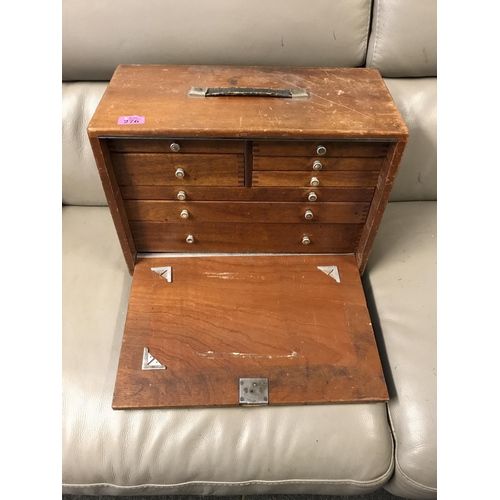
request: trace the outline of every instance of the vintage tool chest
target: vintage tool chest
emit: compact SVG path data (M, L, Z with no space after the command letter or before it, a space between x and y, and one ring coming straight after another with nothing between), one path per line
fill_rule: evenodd
M408 137L407 129L379 73L374 69L202 66L119 65L89 125L88 134L127 266L133 278L113 401L114 409L240 405L310 404L388 400L388 394L360 278L370 253Z

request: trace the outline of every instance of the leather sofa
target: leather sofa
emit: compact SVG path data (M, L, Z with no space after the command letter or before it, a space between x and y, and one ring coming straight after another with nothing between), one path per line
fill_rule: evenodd
M253 0L179 1L167 0L63 0L63 115L62 216L63 240L63 438L62 473L63 493L101 495L306 493L336 495L361 494L384 488L396 496L413 499L436 498L436 16L436 0L310 0ZM410 138L363 281L390 392L390 403L288 407L112 411L111 401L131 282L115 232L86 135L86 127L116 66L122 63L200 64L373 67L379 69L410 130Z

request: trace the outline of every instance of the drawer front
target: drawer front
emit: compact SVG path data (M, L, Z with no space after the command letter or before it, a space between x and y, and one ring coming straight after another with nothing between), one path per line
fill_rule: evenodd
M320 187L364 187L375 187L377 183L379 171L366 171L361 171L310 172L290 171L253 171L252 184L256 186L285 186Z
M137 153L163 153L180 154L191 153L196 154L200 153L217 154L235 154L244 152L244 142L240 140L208 140L186 139L108 139L107 143L110 152Z
M353 253L356 248L364 224L237 224L211 223L187 225L158 222L145 222L131 221L130 224L136 247L138 252L262 252ZM192 244L185 241L192 236Z
M243 155L207 155L201 154L180 156L164 154L112 154L111 159L117 180L119 185L149 185L186 186L190 185L207 186L244 186L244 160Z
M320 171L338 171L363 170L372 171L381 169L384 158L343 158L327 157L319 159L318 157L283 157L277 156L275 157L255 156L253 166L254 170L277 171L307 171L311 172Z
M331 188L322 187L318 188L257 187L251 189L242 187L232 188L219 187L177 186L126 185L120 187L123 200L177 200L184 197L186 201L279 201L286 202L311 201L315 198L317 202L326 201L353 202L370 202L374 193L374 188L351 188L347 187Z
M223 202L184 202L180 203L173 201L137 201L129 200L124 202L129 220L138 221L151 221L180 223L184 221L187 227L201 223L208 222L253 223L257 222L272 223L306 223L310 224L327 223L363 223L366 219L370 203L294 203L280 202L276 203L242 202L227 203Z
M339 141L256 141L253 145L253 152L254 156L302 156L319 158L324 157L386 157L390 142L369 142Z

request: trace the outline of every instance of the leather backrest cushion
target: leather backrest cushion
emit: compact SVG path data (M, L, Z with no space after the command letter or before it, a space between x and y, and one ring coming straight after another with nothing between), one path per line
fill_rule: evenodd
M90 80L109 80L118 64L206 64L356 67L365 65L371 11L371 0L251 0L219 0L215 1L197 0L63 0L62 47L63 81Z
M374 6L372 26L369 42L366 66L378 69L384 77L424 77L437 75L437 0L374 0Z
M429 78L386 78L385 82L409 129L409 139L391 192L390 201L431 201L437 199L437 77Z
M107 205L107 203L86 131L89 122L107 86L107 82L81 82L77 83L63 83L62 90L62 124L63 128L62 141L62 203L70 205Z

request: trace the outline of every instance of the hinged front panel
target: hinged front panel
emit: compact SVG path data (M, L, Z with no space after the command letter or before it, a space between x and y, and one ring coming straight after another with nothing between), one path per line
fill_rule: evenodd
M344 402L383 401L389 399L356 261L354 255L268 255L143 258L136 263L113 403L115 409L262 404L272 405Z

